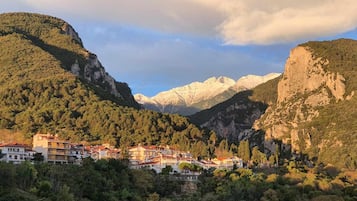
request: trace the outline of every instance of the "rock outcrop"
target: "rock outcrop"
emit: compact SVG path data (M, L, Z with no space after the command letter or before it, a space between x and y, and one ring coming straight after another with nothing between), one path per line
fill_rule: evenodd
M84 72L83 74L85 79L93 83L104 84L110 92L112 94L117 97L122 97L122 96L116 86L114 78L107 73L95 54L89 54L86 65L84 67Z
M131 105L137 108L140 107L134 98L129 88L126 84L117 82L113 77L108 74L96 55L88 51L82 51L82 57L84 58L79 58L75 59L74 63L70 67L70 71L75 75L84 79L90 83L95 85L100 88L108 92L113 95L117 98L123 100L126 104ZM69 35L71 38L82 46L83 46L82 41L78 34L71 25L65 22L62 27L63 34ZM79 62L78 59L81 59L85 62ZM118 89L120 85L121 89Z
M64 31L64 33L70 36L76 41L83 46L81 38L80 38L78 33L76 32L72 26L67 23L64 23L62 27L62 31Z
M309 47L299 46L292 50L286 63L285 70L281 79L278 84L278 92L277 103L272 107L268 108L264 116L256 122L254 128L257 130L261 129L265 131L266 148L272 149L271 141L275 139L281 140L285 144L291 145L291 149L295 152L300 152L304 149L308 149L312 146L310 129L302 127L318 117L320 108L334 102L345 100L345 89L346 87L344 83L345 79L341 74L326 70L326 66L330 64L327 58L316 57L313 52Z
M306 47L298 46L291 51L290 56L287 60L285 70L283 75L283 79L279 82L278 87L278 103L286 101L297 95L309 93L319 89L321 87L326 87L336 100L343 100L345 92L344 78L340 74L328 72L322 68L330 63L327 59L319 58L314 58L313 53Z

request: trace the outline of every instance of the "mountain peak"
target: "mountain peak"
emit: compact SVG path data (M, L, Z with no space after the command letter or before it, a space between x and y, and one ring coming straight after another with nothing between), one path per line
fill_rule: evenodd
M212 83L218 83L232 85L236 82L232 79L224 76L220 76L218 77L213 77L209 78L202 83L205 83L207 84Z
M237 81L234 87L236 89L234 90L243 89L249 89L253 88L262 83L264 83L281 75L280 73L270 73L268 74L263 76L253 75L248 75L244 76L237 80Z
M6 13L0 14L0 36L7 38L11 41L21 43L20 47L25 48L25 43L28 49L36 49L44 55L50 55L51 59L55 60L53 66L58 66L67 72L72 74L80 78L88 84L95 86L97 92L103 94L108 94L105 96L118 103L135 107L139 107L132 96L130 88L124 83L117 82L113 77L108 74L100 62L96 55L84 48L82 41L79 35L71 25L62 19L46 15L30 13L20 12L18 13ZM36 70L43 71L38 64L33 66ZM14 38L15 33L22 38ZM22 66L29 66L29 63L26 63ZM24 58L28 55L23 55L22 58Z
M140 94L135 95L135 99L146 108L156 110L161 112L178 113L184 115L190 115L203 109L209 108L231 97L237 92L244 90L250 89L262 83L281 75L277 73L272 73L264 76L248 75L243 77L236 81L228 77L223 76L215 77L211 77L202 82L193 82L187 85L174 88L168 91L161 92L151 98L149 98Z

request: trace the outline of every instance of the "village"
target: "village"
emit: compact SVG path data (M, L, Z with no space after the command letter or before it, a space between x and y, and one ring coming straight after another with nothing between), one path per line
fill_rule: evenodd
M108 144L90 146L86 146L82 144L76 144L69 141L59 139L57 135L45 134L37 134L33 136L32 147L26 144L14 143L0 144L0 148L1 152L0 157L0 161L4 161L9 163L18 164L27 161L34 162L35 160L55 164L76 164L80 165L85 158L92 158L93 160L110 159L121 159L122 157L121 150L113 147ZM164 168L171 167L170 173L190 174L195 175L200 174L201 170L213 168L218 169L224 169L243 168L243 160L235 156L224 158L217 158L210 160L195 160L189 152L174 149L167 146L143 146L141 144L129 148L127 156L129 160L130 169L151 169L160 174ZM187 167L195 167L194 169Z

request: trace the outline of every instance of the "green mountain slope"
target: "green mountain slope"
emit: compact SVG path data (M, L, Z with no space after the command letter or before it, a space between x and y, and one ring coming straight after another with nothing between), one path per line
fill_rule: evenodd
M21 131L29 137L34 133L39 132L59 133L62 137L77 141L84 140L94 142L108 142L114 145L131 145L139 143L148 144L170 144L178 146L184 149L191 149L198 143L201 147L205 133L188 122L186 118L175 115L166 115L144 110L137 110L138 105L134 100L130 90L126 84L117 82L107 74L95 55L84 49L81 41L76 32L65 21L52 17L38 14L20 13L0 14L0 128L12 129Z

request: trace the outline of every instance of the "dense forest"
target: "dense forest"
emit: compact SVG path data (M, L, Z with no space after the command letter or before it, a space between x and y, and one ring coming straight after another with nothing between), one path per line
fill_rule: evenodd
M284 168L274 168L262 170L241 169L227 170L205 170L199 177L197 181L189 182L179 180L177 176L171 175L165 170L159 174L149 170L134 170L128 168L127 161L111 160L100 160L96 162L86 158L82 166L74 165L53 165L44 163L32 164L27 162L17 165L0 162L0 201L15 201L19 200L28 201L42 200L51 201L89 201L93 200L120 201L139 201L143 200L152 201L201 201L231 200L276 201L280 200L289 201L352 201L357 199L357 176L355 172L341 172L332 167L321 167L309 168L296 162L291 162Z

